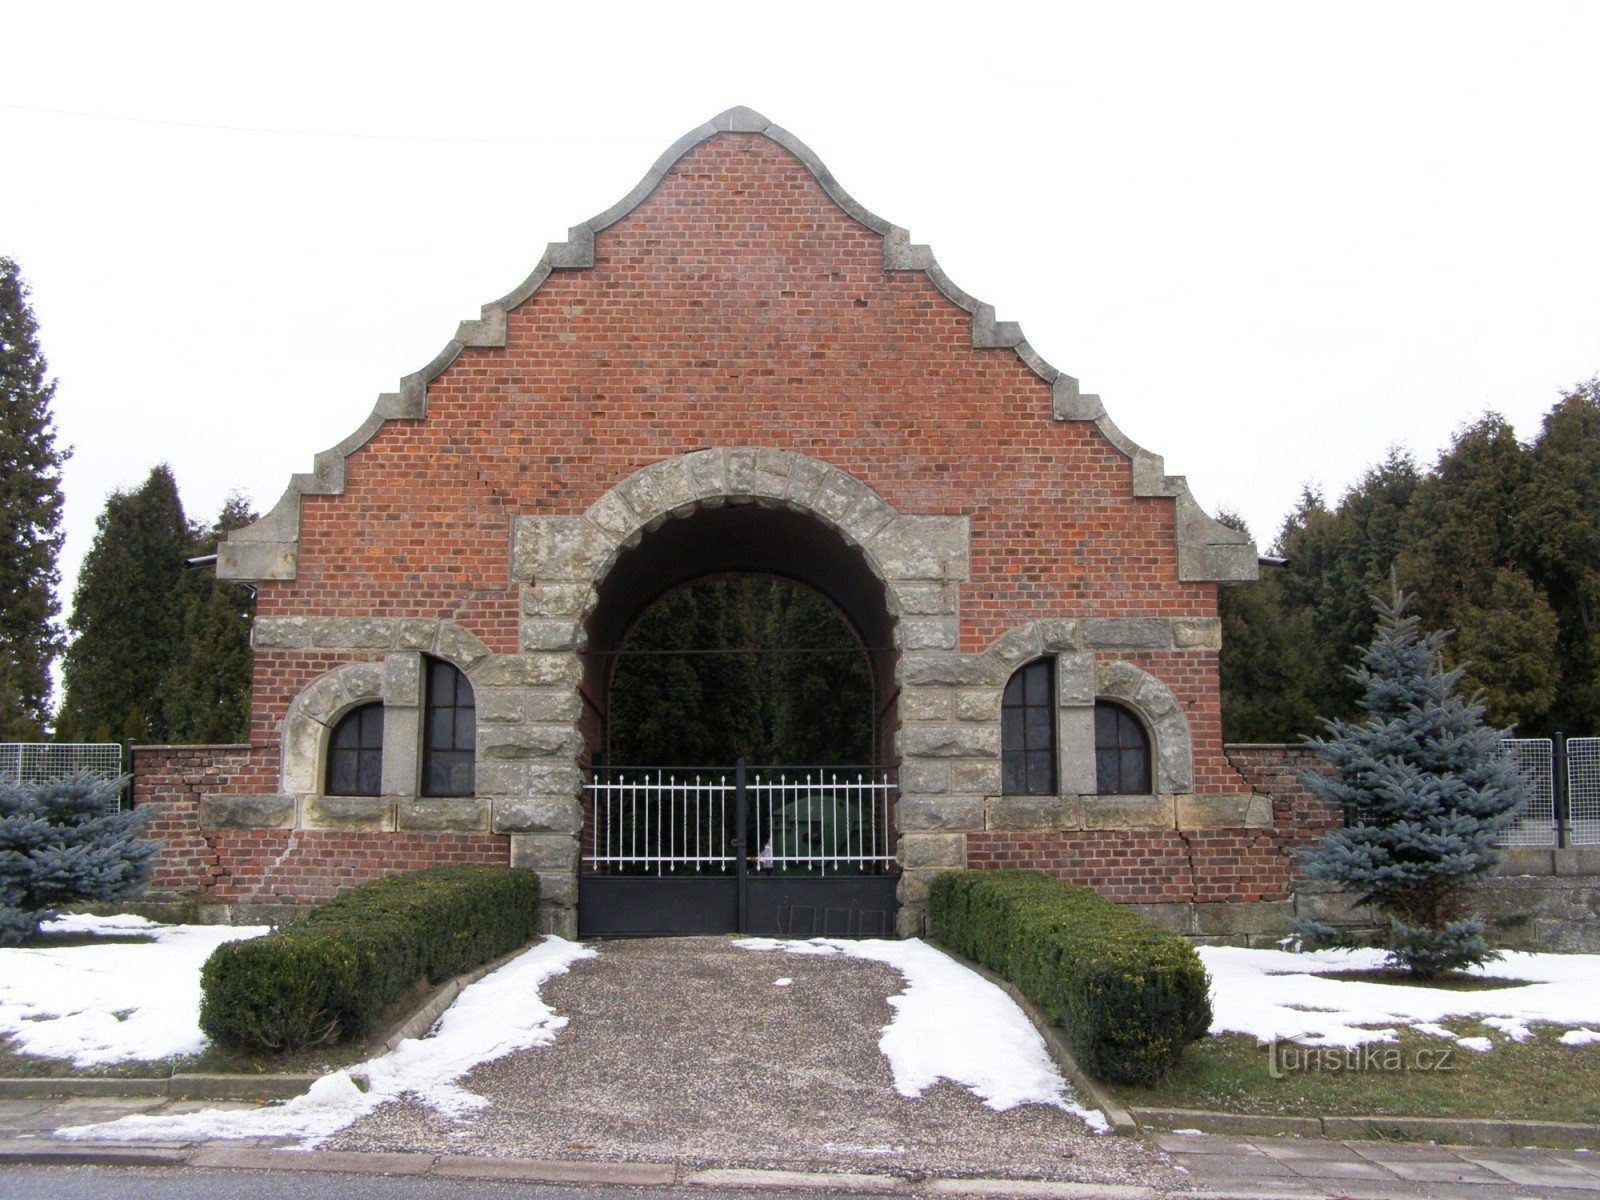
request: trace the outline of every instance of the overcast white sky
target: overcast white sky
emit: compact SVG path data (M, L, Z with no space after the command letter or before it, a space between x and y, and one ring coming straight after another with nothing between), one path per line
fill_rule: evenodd
M1600 4L1351 3L841 4L341 4L0 3L0 250L22 263L54 375L58 434L69 445L64 603L107 493L171 462L191 515L212 517L233 488L267 509L293 473L357 426L379 394L431 359L463 320L522 280L549 241L617 200L677 136L735 103L755 107L811 145L860 202L931 246L953 280L1021 326L1044 357L1102 396L1116 423L1187 477L1203 506L1242 512L1264 548L1306 481L1335 497L1395 442L1431 461L1454 428L1493 408L1528 438L1561 390L1600 371Z

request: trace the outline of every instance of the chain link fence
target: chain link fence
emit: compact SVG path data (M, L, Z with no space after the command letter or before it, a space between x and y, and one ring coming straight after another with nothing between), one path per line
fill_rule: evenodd
M1502 744L1528 786L1531 798L1517 821L1502 832L1499 844L1509 847L1542 847L1600 845L1600 737L1566 738L1505 739Z
M1569 843L1577 845L1600 845L1600 737L1569 738L1565 743L1567 774L1567 831Z
M1507 738L1501 742L1504 753L1513 760L1528 790L1528 802L1515 823L1505 828L1500 835L1500 844L1509 847L1547 847L1557 845L1556 794L1553 751L1554 743L1550 738Z
M123 773L123 747L116 743L99 744L55 743L0 743L0 783L20 784L48 781L83 772L101 776L108 779L118 779ZM120 809L127 801L119 792L117 803Z

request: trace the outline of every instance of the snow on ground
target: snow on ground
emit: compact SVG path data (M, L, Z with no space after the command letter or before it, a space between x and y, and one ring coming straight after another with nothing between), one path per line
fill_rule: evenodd
M1326 973L1381 968L1387 956L1380 950L1337 950L1302 953L1228 947L1201 947L1198 951L1212 977L1213 1033L1246 1033L1263 1042L1288 1038L1310 1045L1350 1047L1366 1043L1394 1041L1403 1025L1434 1036L1453 1038L1464 1048L1489 1052L1494 1044L1486 1035L1460 1036L1439 1023L1447 1019L1475 1021L1519 1042L1531 1037L1530 1022L1577 1026L1593 1020L1600 991L1600 955L1504 952L1504 958L1469 971L1480 978L1533 981L1528 985L1467 992L1437 988L1325 978ZM1567 1045L1585 1044L1569 1034L1561 1039Z
M1102 1113L1079 1104L1051 1057L1042 1038L1019 1007L1000 988L922 941L812 939L806 942L753 937L733 943L744 949L808 955L843 955L883 963L900 972L907 982L906 991L888 999L896 1014L881 1035L880 1048L889 1061L898 1092L912 1099L943 1077L969 1089L989 1107L1000 1112L1025 1103L1052 1105L1080 1115L1095 1130L1103 1132L1109 1127Z
M219 944L263 935L268 928L201 925L164 925L131 915L104 917L70 915L42 924L43 933L150 936L151 943L112 942L49 948L16 947L0 949L0 1035L9 1036L11 1049L33 1055L69 1059L80 1068L138 1059L161 1059L200 1052L208 1042L198 1026L201 965Z
M473 1067L523 1049L549 1044L568 1021L543 1003L538 990L546 979L564 973L573 962L596 955L590 948L552 936L506 965L463 990L425 1039L405 1039L394 1050L355 1067L320 1078L306 1094L281 1105L249 1110L205 1110L191 1113L126 1117L112 1122L56 1130L58 1137L104 1140L183 1140L298 1136L308 1150L386 1102L407 1097L450 1117L461 1117L486 1105L487 1101L456 1084ZM364 1092L356 1083L364 1075L369 1085Z

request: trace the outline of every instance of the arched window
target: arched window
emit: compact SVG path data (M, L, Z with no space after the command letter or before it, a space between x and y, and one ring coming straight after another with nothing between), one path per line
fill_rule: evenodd
M1055 790L1055 714L1052 659L1040 659L1017 670L1006 684L1002 704L1002 789L1007 794L1053 794Z
M383 705L375 702L361 705L347 713L335 726L329 742L325 783L327 795L378 796L382 790Z
M422 794L428 796L466 796L474 793L475 717L475 699L471 685L463 673L451 664L428 658L424 725L423 780Z
M1095 730L1097 789L1101 795L1147 795L1152 793L1150 747L1149 738L1141 722L1130 710L1110 701L1098 701L1095 706Z

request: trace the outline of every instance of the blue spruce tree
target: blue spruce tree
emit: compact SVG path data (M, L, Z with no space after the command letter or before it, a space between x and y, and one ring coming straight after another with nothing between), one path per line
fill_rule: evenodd
M157 844L138 838L147 813L137 810L119 813L116 803L121 781L80 774L65 779L34 783L0 784L0 946L15 944L36 932L40 923L71 902L121 899L138 893L149 881Z
M1388 919L1389 927L1380 940L1392 963L1425 978L1497 958L1472 910L1469 883L1494 872L1498 865L1497 836L1525 801L1526 789L1512 762L1500 750L1501 733L1483 724L1483 706L1454 694L1461 672L1442 669L1443 633L1420 634L1418 618L1404 615L1406 598L1396 587L1393 602L1376 601L1380 619L1373 641L1350 676L1363 690L1364 721L1325 721L1327 735L1310 741L1329 771L1305 773L1301 779L1314 795L1342 806L1347 824L1301 856L1308 877L1345 884ZM1335 931L1316 922L1300 921L1297 931L1315 941L1329 941Z

